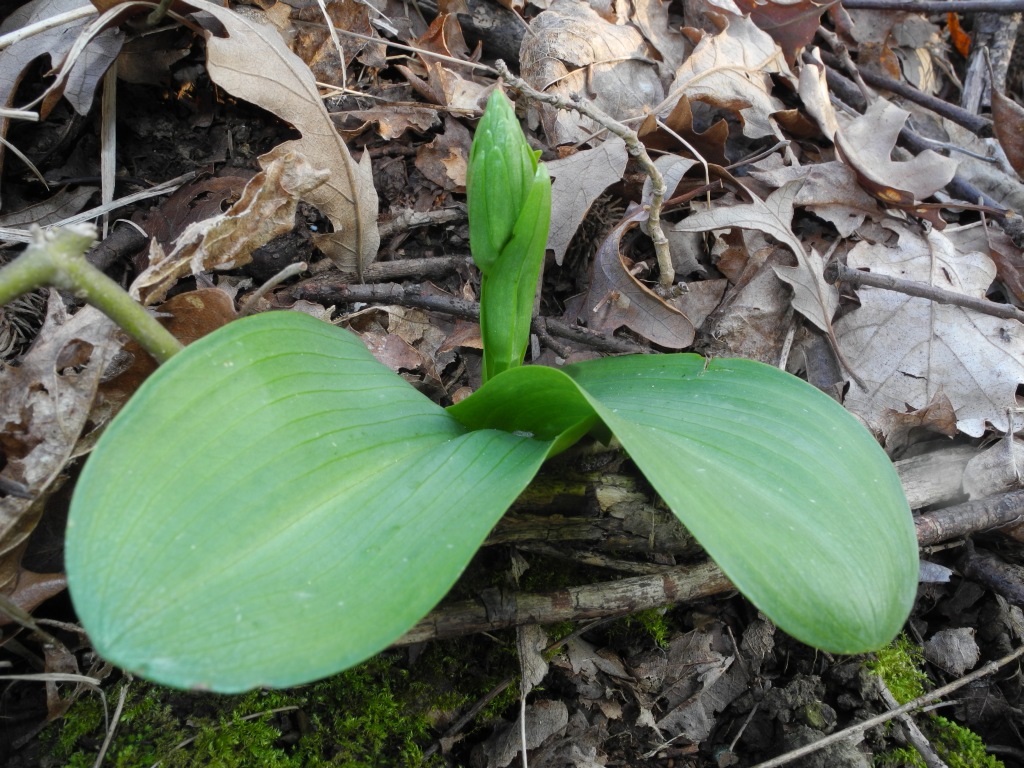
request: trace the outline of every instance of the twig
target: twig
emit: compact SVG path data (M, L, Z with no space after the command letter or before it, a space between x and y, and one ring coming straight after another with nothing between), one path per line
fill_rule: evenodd
M973 682L994 672L1015 660L1024 654L1024 644L1016 650L1000 659L986 664L974 672L947 685L943 686L899 707L832 734L820 740L791 751L770 760L757 764L753 768L773 768L784 765L806 755L814 753L827 746L848 739L862 736L864 732L903 714L910 712L947 695Z
M268 280L249 296L239 312L239 317L244 317L252 313L255 309L260 299L273 289L286 280L307 270L307 266L306 262L297 262L286 266Z
M1024 490L1018 490L987 498L970 501L925 513L915 519L916 535L920 546L929 546L979 532L1018 522L1024 519Z
M126 682L121 689L118 700L103 742L94 762L93 768L100 768L111 743L122 713L124 705L126 700L129 684Z
M1024 0L844 0L843 7L849 10L889 10L928 13L961 13L965 14L982 12L1010 14L1024 10Z
M892 276L860 271L833 261L825 270L825 279L829 282L843 281L857 287L865 286L887 290L927 299L939 304L955 305L987 315L1024 322L1024 312L1009 304L1001 304L932 286L925 283L898 278Z
M858 70L859 74L868 85L888 91L917 104L964 127L982 137L990 137L992 133L992 121L963 109L956 105L926 93L908 83L885 77L869 70ZM840 66L839 59L829 52L822 52L822 59L827 66L835 68Z
M325 303L384 302L436 311L470 320L479 320L479 304L459 298L426 293L421 285L404 286L392 283L379 284L365 284L349 283L343 280L318 280L302 283L289 289L287 294L293 298ZM605 336L581 327L573 326L553 318L545 318L546 329L548 333L575 343L583 344L595 350L613 353L649 354L650 349L620 338ZM535 318L534 327L535 333L538 322Z
M575 110L590 118L624 140L629 154L636 158L652 183L652 195L647 226L655 251L659 267L659 284L664 289L670 289L674 282L675 272L670 253L668 240L661 226L660 215L666 192L666 185L663 177L651 158L636 132L592 105L560 96L556 94L538 91L521 78L512 74L503 60L498 60L495 65L501 75L509 85L528 97L551 105L564 110Z
M819 26L817 33L827 42L841 66L857 85L866 103L870 104L877 97L866 84L859 69L852 59L847 47L838 35L823 26Z
M898 717L899 722L902 727L907 740L918 752L924 761L927 768L949 768L947 764L940 758L923 733L909 714L903 714ZM884 681L879 677L877 681L880 689L881 698L887 707L894 708L900 705Z

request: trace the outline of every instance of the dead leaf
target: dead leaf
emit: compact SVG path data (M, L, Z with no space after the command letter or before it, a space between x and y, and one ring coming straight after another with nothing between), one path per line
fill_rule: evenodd
M1003 436L998 442L982 451L968 461L963 474L963 490L971 500L991 497L1024 486L1024 439Z
M588 4L569 0L555 0L549 8L533 19L530 25L531 33L524 37L520 55L522 76L537 89L571 97L578 96L617 120L638 116L663 101L664 91L652 53L643 37L636 28L607 21ZM575 144L589 139L600 128L587 118L546 105L540 105L541 121L550 145Z
M980 659L980 649L975 639L975 630L969 626L939 630L923 644L924 657L954 677L959 678L967 671L975 667Z
M796 53L812 42L819 26L822 13L829 7L829 2L817 3L812 0L736 0L737 4L759 28L768 33L780 46L790 64L794 62Z
M704 35L692 53L677 70L670 91L669 100L685 93L691 100L699 100L737 114L743 123L743 134L750 138L773 136L777 133L770 120L771 113L783 109L782 103L771 95L771 81L769 75L773 73L790 74L781 50L769 35L758 28L749 18L739 17L723 22L726 26L716 35Z
M924 408L906 411L899 411L890 410L888 424L882 429L885 434L885 449L892 457L911 443L912 432L928 432L941 434L951 438L957 434L956 415L951 403L943 392L938 392Z
M567 706L563 701L539 700L526 707L525 716L526 749L533 751L551 737L564 732L569 720ZM520 752L522 744L520 724L518 720L497 730L483 745L483 752L487 758L487 768L506 768Z
M561 266L570 243L590 208L609 186L621 180L628 158L624 141L613 136L595 148L581 151L564 158L545 162L552 179L552 213L547 248L554 252L556 264Z
M730 133L726 119L719 119L703 132L694 129L692 107L689 97L685 93L680 96L669 114L660 120L671 133L661 126L653 113L646 118L638 130L638 136L649 150L681 151L679 138L683 138L690 147L684 147L687 153L695 149L706 162L727 166L726 143Z
M790 182L803 181L793 201L794 206L805 207L833 225L843 238L849 238L860 228L866 218L883 219L884 213L877 201L862 189L853 170L839 161L831 161L812 165L788 166L765 171L752 170L750 174L753 178L776 187L781 187Z
M315 236L316 245L343 270L360 274L363 268L375 260L379 243L377 224L378 198L372 181L369 154L365 152L359 164L353 160L322 103L315 80L306 65L289 50L274 27L243 16L206 0L189 1L189 5L214 17L227 31L227 37L219 37L211 30L207 31L207 70L212 80L234 96L266 109L292 125L302 134L302 138L285 142L259 159L264 169L275 159L293 152L316 162L330 172L325 183L309 191L303 199L318 207L333 222L335 233Z
M1024 175L1024 108L997 89L993 87L991 94L991 104L994 132L1012 167L1019 175Z
M838 343L853 371L865 382L865 388L852 381L844 405L880 432L885 425L887 410L923 409L940 390L948 397L956 412L958 429L969 435L980 438L989 424L1004 432L1010 426L1006 409L1014 406L1017 386L1024 381L1024 326L1013 320L996 318L951 305L944 305L887 290L864 288L858 290L861 306L836 322ZM848 266L923 283L982 299L996 274L992 260L981 252L958 253L948 238L934 230L923 237L904 224L889 221L885 226L899 235L894 246L861 242L848 254Z
M467 128L452 117L445 116L445 132L438 135L428 144L420 146L416 153L415 166L425 177L443 189L465 194L466 177L468 168L468 159L472 138Z
M619 327L625 326L656 344L671 349L682 349L692 345L695 333L694 326L682 312L670 306L628 272L622 261L619 242L626 231L647 218L647 212L638 206L607 236L595 255L590 286L584 305L585 311L589 310L586 323L592 330L611 334Z
M68 319L62 300L56 291L51 291L46 321L37 341L17 366L0 367L0 447L2 487L22 488L20 496L0 494L0 592L10 594L18 581L23 547L36 525L44 507L40 501L63 470L89 415L98 384L117 350L113 338L114 324L99 311L87 306Z
M167 254L155 240L151 242L149 267L138 276L131 286L130 294L145 304L159 302L181 276L217 269L233 269L250 262L252 252L277 236L293 230L298 201L323 184L330 174L325 170L316 170L301 156L292 151L277 156L247 184L240 199L224 213L189 225L175 242L174 250Z
M693 214L672 228L678 231L702 231L735 227L746 229L755 229L769 235L792 251L797 259L797 267L775 267L778 277L793 286L793 307L822 331L831 333L831 320L838 307L838 290L823 279L824 265L820 255L812 249L809 254L801 242L793 233L791 228L794 200L801 186L801 182L790 182L774 192L764 201L751 194L752 203L719 207Z
M908 161L893 161L891 156L900 132L910 113L882 99L878 99L870 105L865 113L837 131L835 138L836 147L842 160L856 172L859 182L870 194L886 204L906 209L931 196L948 184L957 171L957 161L927 149Z

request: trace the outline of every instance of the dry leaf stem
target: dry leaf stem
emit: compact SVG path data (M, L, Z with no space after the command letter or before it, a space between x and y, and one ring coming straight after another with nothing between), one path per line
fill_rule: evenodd
M524 80L512 74L503 60L498 60L495 65L501 75L509 85L529 98L549 104L563 110L575 110L595 121L624 141L629 154L636 158L652 183L652 194L647 225L655 250L659 267L659 284L664 289L670 289L674 283L675 271L672 263L668 240L661 226L660 215L666 192L666 184L662 175L647 152L637 133L593 106L557 95L536 90Z
M33 240L20 256L0 270L0 307L21 295L42 287L51 286L66 291L98 308L140 344L153 358L162 364L182 348L181 343L114 281L90 264L83 255L85 251L96 239L96 229L91 225L76 225L43 231L37 227L33 229Z
M892 276L861 271L833 261L826 267L825 279L830 282L842 281L857 287L865 286L887 290L930 300L936 303L958 306L987 315L1024 322L1024 312L1009 304L1002 304L943 289L923 283L899 278Z

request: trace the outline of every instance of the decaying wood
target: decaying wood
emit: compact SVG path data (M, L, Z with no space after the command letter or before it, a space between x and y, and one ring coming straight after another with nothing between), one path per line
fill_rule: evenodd
M658 574L563 589L544 594L519 594L494 588L481 593L480 600L464 601L436 609L394 644L402 646L433 639L451 638L482 631L489 631L527 624L549 624L567 620L580 620L628 614L661 606L691 601L731 590L732 586L715 564L706 562L698 565L675 568Z
M613 459L601 454L582 454L542 475L508 512L484 545L513 545L524 552L571 559L579 563L644 575L567 588L540 594L488 588L476 598L440 606L394 644L399 646L534 623L545 624L616 616L712 597L735 589L713 561L691 564L702 556L700 546L643 481L622 471L622 456ZM1024 490L983 500L964 503L924 514L916 519L918 541L922 545L934 544L1003 525L1024 515ZM941 504L962 496L961 481L965 465L978 449L968 446L953 446L895 463L912 508ZM665 565L648 561L630 565L602 553L610 551L689 560L691 565ZM581 469L586 462L600 465Z

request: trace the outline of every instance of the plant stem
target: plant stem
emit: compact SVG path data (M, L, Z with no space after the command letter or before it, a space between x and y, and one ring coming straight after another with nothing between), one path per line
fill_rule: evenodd
M183 348L181 343L114 281L87 261L83 254L96 238L96 229L91 225L77 225L43 231L37 228L33 229L33 239L23 254L0 270L0 306L25 293L48 286L67 291L100 309L134 339L159 363L163 363Z

